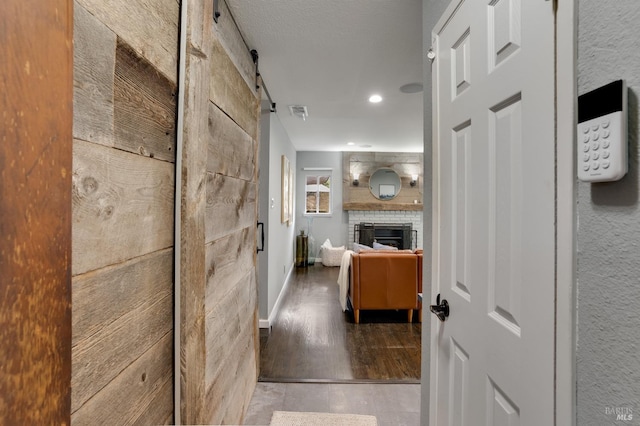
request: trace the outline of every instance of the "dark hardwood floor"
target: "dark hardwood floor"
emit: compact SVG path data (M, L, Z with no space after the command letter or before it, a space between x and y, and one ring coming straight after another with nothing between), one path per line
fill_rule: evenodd
M342 312L338 298L337 277L340 269L336 267L326 267L317 264L306 268L296 268L292 279L270 333L265 330L261 335L260 350L260 381L373 381L386 380L396 382L419 382L420 376L421 342L421 324L415 322L418 316L414 314L414 323L406 323L406 311L362 311L360 324L354 324L352 312Z

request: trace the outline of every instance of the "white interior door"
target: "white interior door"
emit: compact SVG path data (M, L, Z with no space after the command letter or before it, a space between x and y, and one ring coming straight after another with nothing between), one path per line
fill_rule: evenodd
M432 305L438 294L449 303L450 315L443 323L434 317L432 323L430 424L435 425L552 425L554 421L554 326L555 262L554 19L553 2L541 0L455 0L433 32L434 150L434 220Z

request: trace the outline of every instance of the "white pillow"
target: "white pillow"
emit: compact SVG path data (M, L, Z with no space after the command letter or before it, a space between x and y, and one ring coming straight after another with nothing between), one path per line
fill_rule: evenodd
M332 243L331 245L330 239L326 239L321 246L321 248L332 248Z
M353 246L353 250L355 253L359 253L365 251L371 251L374 249L373 248L363 244L355 243L354 241Z
M378 250L390 250L397 251L398 249L397 247L389 246L390 245L385 245L375 242L373 244L373 249Z

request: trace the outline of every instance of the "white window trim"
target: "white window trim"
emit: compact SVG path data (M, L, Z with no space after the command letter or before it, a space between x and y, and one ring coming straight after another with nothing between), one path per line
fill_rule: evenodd
M303 216L308 217L331 217L333 214L333 196L334 188L330 186L329 199L329 213L318 213L320 212L308 213L306 210L306 198L307 194L306 187L307 178L310 176L319 177L328 175L331 183L333 183L334 177L332 168L314 167L307 167L302 170L306 172L304 175L304 205Z

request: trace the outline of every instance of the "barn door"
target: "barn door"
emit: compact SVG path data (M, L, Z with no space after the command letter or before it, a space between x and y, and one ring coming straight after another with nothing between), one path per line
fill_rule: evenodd
M431 345L431 425L550 425L554 423L554 311L555 272L554 81L554 15L552 3L541 0L455 0L434 30L434 157L435 165L432 305L439 296L441 308L434 308L445 321L434 318ZM445 299L448 304L449 316L445 317Z

